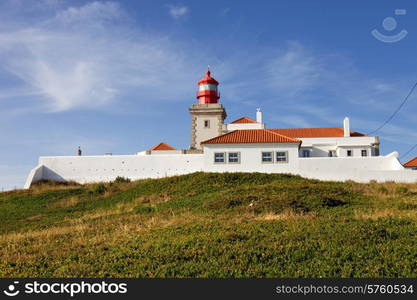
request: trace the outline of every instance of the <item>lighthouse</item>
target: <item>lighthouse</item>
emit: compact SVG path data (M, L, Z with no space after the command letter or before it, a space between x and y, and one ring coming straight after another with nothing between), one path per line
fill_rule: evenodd
M190 149L195 150L201 150L202 148L200 144L203 141L221 135L223 132L223 127L224 121L227 116L225 109L219 102L220 96L218 89L219 82L212 77L210 70L206 70L206 74L198 83L197 97L198 103L192 105L189 109L191 116L191 140Z

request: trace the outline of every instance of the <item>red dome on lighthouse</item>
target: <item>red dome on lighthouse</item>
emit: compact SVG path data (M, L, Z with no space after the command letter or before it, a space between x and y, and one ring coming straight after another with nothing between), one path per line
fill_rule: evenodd
M207 70L206 75L205 77L201 79L198 83L199 88L198 90L197 97L199 104L203 104L218 103L218 99L220 98L217 87L219 83L213 78L212 79L210 70Z

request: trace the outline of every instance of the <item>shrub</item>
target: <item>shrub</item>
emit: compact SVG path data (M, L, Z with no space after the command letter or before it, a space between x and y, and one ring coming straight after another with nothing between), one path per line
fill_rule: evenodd
M386 195L386 193L387 195L389 191L388 190L385 186L379 186L378 188L378 192Z
M321 209L327 209L348 204L357 197L357 194L340 185L334 185L325 183L315 184L296 183L291 185L277 182L272 184L254 187L240 187L223 191L220 196L213 200L204 204L205 207L217 210L227 210L231 209L236 210L246 210L249 208L256 213L269 212L278 213L288 209L298 212L304 212L317 211Z
M395 190L395 193L398 194L399 194L403 195L408 194L409 190L408 187L404 186L397 186Z
M103 184L99 184L95 186L93 190L94 193L97 194L103 194L105 193L107 189L105 185Z
M114 181L116 183L127 183L131 182L131 179L125 177L119 176L118 175Z

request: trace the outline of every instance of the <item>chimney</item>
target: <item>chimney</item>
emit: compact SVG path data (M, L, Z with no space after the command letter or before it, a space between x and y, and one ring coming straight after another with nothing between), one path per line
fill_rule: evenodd
M258 123L262 123L262 113L259 107L258 109L257 107L256 112L256 122Z
M345 117L343 122L344 132L344 137L349 137L350 135L350 122L348 117Z

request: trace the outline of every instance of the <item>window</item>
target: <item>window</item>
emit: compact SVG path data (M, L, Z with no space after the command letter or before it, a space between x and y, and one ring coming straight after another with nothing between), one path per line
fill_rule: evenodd
M353 155L353 151L351 150L347 150L347 155L348 157L352 157Z
M214 153L214 163L225 163L225 153Z
M335 150L331 150L328 152L328 156L331 157L336 157L336 151Z
M240 153L238 152L229 152L228 155L228 163L240 163Z
M364 157L368 156L367 151L368 150L361 150L361 156Z
M310 150L302 150L302 157L310 157Z
M281 152L276 152L276 162L279 163L287 163L288 161L288 152L286 151L279 151Z
M210 121L208 120L204 120L204 128L209 128L210 126Z
M262 152L262 162L265 163L272 163L273 161L273 153L271 152Z

